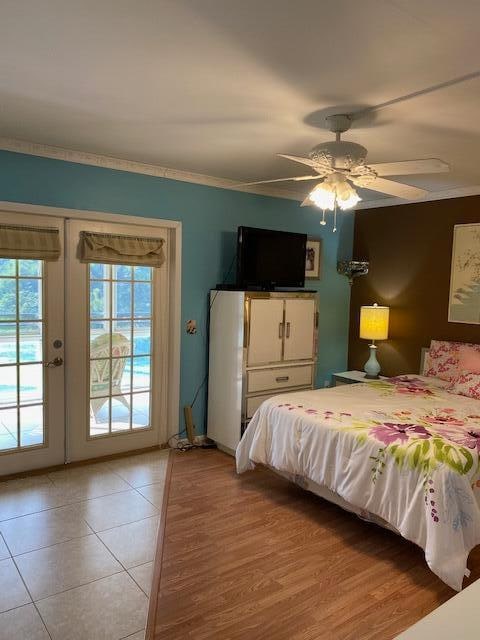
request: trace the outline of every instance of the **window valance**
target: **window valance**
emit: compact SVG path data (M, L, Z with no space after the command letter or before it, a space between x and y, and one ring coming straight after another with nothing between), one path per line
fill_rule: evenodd
M165 259L163 248L165 240L161 238L152 238L128 236L114 234L98 233L83 231L80 240L80 256L83 261L87 262L134 265L159 267L164 263Z
M49 261L54 261L59 259L61 251L59 234L59 230L55 228L18 226L16 225L0 225L0 258L6 258L29 259L39 259Z

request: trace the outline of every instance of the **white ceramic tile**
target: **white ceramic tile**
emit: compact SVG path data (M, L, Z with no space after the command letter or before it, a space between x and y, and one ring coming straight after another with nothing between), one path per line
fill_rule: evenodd
M34 600L37 600L115 573L123 569L94 534L17 556L15 560L22 575Z
M133 457L127 460L119 459L109 463L113 470L135 488L164 481L166 473L168 457L168 452L162 451L154 454L146 454Z
M0 535L0 560L11 557L8 549L2 537Z
M118 493L90 500L77 505L83 516L93 530L99 531L111 528L145 518L156 515L159 510L133 489L127 492Z
M125 571L81 587L41 600L37 605L53 640L117 640L133 634L145 626L148 599Z
M8 481L0 483L0 521L44 510L53 507L64 505L62 493L53 484L47 476L33 476L31 477Z
M6 611L13 608L21 606L32 601L29 595L12 559L0 560L0 612Z
M100 465L91 465L67 469L49 474L49 478L58 489L64 495L64 504L70 503L85 499L89 499L131 489L131 486L104 464Z
M129 569L129 573L135 581L146 594L146 596L150 594L152 578L153 570L153 562L149 562Z
M5 521L0 523L0 531L3 535L13 555L21 554L44 547L67 541L71 539L84 536L93 533L86 523L76 505L57 508Z
M156 544L159 520L157 516L129 524L117 527L113 529L99 533L98 535L103 541L113 554L123 565L126 569L153 561Z
M142 494L145 498L159 509L161 509L162 505L164 492L165 484L164 482L159 482L154 484L138 487L137 491Z
M49 640L49 636L41 619L33 604L29 604L0 614L0 640Z

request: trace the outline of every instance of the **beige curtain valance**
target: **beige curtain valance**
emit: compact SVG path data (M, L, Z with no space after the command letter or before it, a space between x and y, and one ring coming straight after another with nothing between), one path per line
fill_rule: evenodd
M6 258L29 259L40 259L48 261L54 261L59 259L61 251L59 232L57 228L33 227L10 225L0 225L0 258Z
M135 265L159 267L164 263L165 259L163 248L165 239L159 238L150 238L98 233L83 231L80 237L80 256L83 261L88 262Z

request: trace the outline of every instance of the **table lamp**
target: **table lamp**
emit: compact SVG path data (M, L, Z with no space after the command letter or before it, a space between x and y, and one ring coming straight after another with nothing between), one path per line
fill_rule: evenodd
M389 307L381 306L375 303L373 306L362 306L360 312L360 338L371 340L370 349L370 356L364 367L365 374L366 379L379 379L380 366L376 356L377 347L374 340L384 340L388 338L389 312Z

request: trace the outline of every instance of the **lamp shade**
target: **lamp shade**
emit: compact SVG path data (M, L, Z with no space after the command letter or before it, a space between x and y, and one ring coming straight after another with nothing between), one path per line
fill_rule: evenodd
M389 307L374 305L370 306L362 306L360 313L360 338L372 340L384 340L388 338L389 312Z

